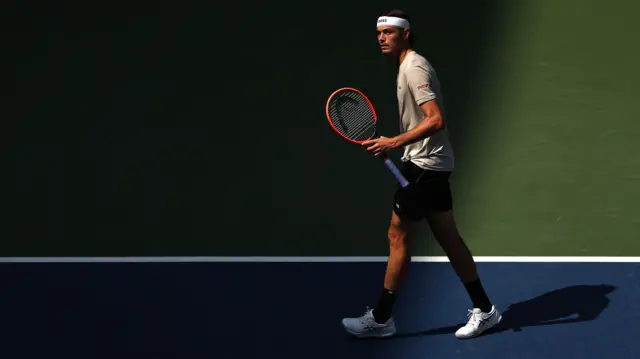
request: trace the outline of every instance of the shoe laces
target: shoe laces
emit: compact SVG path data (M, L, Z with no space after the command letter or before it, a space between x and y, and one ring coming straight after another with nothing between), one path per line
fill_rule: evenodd
M369 319L373 319L373 315L372 308L368 306L367 306L364 314L364 318Z
M468 315L467 313L468 321L467 325L473 325L479 322L481 318L482 314L481 312L475 312L472 310L468 310Z
M373 316L371 308L367 306L363 316L359 317L358 319L361 324L367 328L374 329L375 327L374 322L375 324L375 320Z

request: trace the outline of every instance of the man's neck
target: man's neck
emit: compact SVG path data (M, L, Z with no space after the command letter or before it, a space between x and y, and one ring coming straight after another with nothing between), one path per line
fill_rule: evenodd
M414 50L410 48L405 48L407 49L403 49L399 54L397 61L398 66L400 66L403 62L408 54L414 51Z

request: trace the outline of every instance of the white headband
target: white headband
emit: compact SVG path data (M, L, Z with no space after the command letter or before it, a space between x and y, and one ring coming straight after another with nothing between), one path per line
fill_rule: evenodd
M377 22L377 26L394 26L402 28L408 29L411 27L410 26L409 22L405 19L397 17L392 17L382 16L378 18Z

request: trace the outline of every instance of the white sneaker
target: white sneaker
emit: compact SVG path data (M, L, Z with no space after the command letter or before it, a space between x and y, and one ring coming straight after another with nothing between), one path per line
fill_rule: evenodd
M347 332L352 335L359 338L382 338L389 337L395 334L396 330L395 324L393 318L389 318L385 323L381 324L376 322L373 315L373 310L367 307L367 310L363 316L356 318L345 318L342 320L342 324Z
M477 308L470 310L468 316L469 320L467 324L456 331L455 336L460 339L466 339L476 337L482 334L482 333L500 323L502 317L498 310L493 305L491 310L489 313L485 313Z

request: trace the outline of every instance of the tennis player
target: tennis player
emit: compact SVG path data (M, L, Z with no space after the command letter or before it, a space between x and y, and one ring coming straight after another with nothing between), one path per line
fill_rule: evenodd
M377 21L377 36L382 53L390 57L398 67L397 88L401 133L393 138L381 137L363 143L367 150L377 155L397 149L403 149L402 170L410 185L404 188L399 187L395 194L388 235L390 250L382 292L376 307L367 310L364 316L356 318L344 318L342 323L347 332L357 337L388 337L394 335L396 331L392 310L402 278L410 262L409 243L411 223L426 219L435 238L443 248L454 270L469 294L473 307L469 312L467 324L457 330L455 334L457 338L469 338L478 336L501 321L501 315L486 294L480 279L471 253L460 234L454 220L449 177L454 167L454 156L447 132L440 84L433 68L425 58L412 49L415 39L411 29L409 15L402 11L394 10L379 17Z

